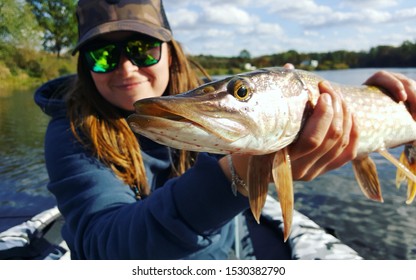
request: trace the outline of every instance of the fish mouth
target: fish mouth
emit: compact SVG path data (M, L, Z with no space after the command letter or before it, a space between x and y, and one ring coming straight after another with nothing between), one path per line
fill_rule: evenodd
M138 116L149 124L150 126L150 122L158 123L162 122L175 123L180 123L196 127L205 130L204 126L199 123L188 118L172 110L167 106L157 102L155 103L140 103L135 105L136 111L134 121L132 116L131 120L136 122Z
M190 120L190 119L183 116L169 109L169 107L162 105L164 104L155 103L149 104L151 103L144 104L146 103L140 103L135 105L136 110L136 114L143 116L141 117L157 118L162 120L165 119L170 121L175 122L189 123L196 126L201 126L196 122Z
M245 136L245 127L238 122L233 116L232 111L220 116L215 108L217 108L211 104L204 105L191 100L187 102L183 99L176 102L175 98L150 98L137 101L134 105L136 112L128 117L128 121L133 130L141 135L144 130L150 130L154 132L161 131L157 134L166 134L173 130L179 132L194 131L188 135L196 133L197 131L197 135L203 134L208 135L213 135L225 142L231 143ZM198 109L198 106L205 106L205 109ZM187 139L181 139L182 142ZM206 108L210 108L208 111Z

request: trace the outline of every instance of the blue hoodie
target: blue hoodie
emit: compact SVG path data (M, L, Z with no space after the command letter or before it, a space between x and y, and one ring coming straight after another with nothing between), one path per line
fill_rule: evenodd
M73 76L57 78L41 86L35 93L35 101L51 119L45 137L45 153L46 165L50 180L48 188L56 197L58 206L65 219L62 234L68 245L73 259L226 259L234 240L232 218L248 207L248 199L240 195L236 197L232 194L229 181L225 176L218 164L218 157L205 153L199 154L195 166L181 176L169 179L172 155L172 149L138 136L141 145L145 168L152 191L149 196L141 200L136 200L133 191L109 169L76 140L71 131L65 103L63 99L63 85L71 80Z

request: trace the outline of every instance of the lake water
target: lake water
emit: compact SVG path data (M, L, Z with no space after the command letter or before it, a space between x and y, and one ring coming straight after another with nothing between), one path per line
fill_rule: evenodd
M350 164L322 176L311 182L295 182L295 208L311 218L357 251L366 259L416 259L416 204L405 205L406 188L395 189L395 168L380 156L373 155L378 167L383 190L384 204L368 201L363 195L356 184ZM0 159L0 232L29 218L41 211L52 207L56 202L46 189L48 178L44 165L43 150L43 141L48 119L33 102L33 90L0 90ZM322 71L318 73L331 81L352 84L360 84L377 69L358 69L356 70ZM403 73L416 80L416 68L409 69L388 69L392 71ZM400 148L392 151L396 156L401 152Z

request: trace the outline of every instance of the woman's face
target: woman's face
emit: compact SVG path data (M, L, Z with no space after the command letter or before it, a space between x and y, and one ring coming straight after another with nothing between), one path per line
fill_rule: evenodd
M149 67L139 67L135 65L122 53L118 67L114 71L107 73L95 73L91 71L91 75L100 94L109 102L115 106L128 111L134 111L134 102L141 99L151 97L158 97L162 95L166 89L169 81L169 53L167 44L163 42L160 61L156 64ZM111 41L121 41L131 36L135 33L129 32L118 32L104 35L100 38Z

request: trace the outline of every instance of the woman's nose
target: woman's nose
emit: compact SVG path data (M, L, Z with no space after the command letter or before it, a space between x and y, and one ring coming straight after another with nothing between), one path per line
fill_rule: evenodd
M138 66L134 65L127 57L126 55L122 54L121 53L120 60L118 70L119 71L126 73L130 73L129 72L138 70Z

